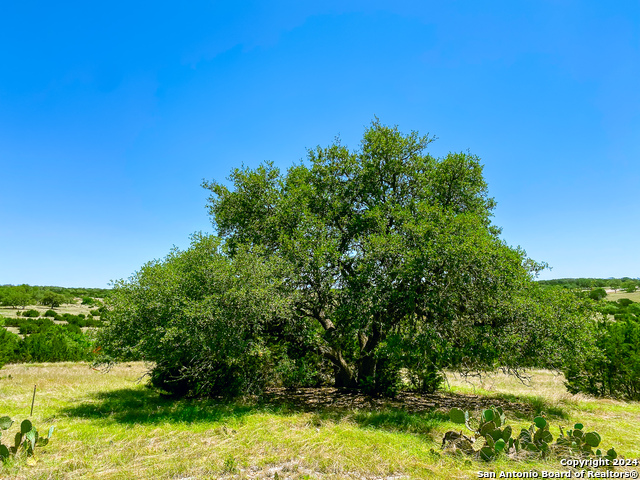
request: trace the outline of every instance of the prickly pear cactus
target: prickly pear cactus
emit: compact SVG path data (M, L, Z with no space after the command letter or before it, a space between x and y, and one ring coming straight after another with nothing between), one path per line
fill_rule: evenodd
M529 428L522 428L519 435L515 436L511 426L505 425L506 419L502 409L492 407L481 412L479 418L472 417L468 412L456 408L450 410L450 418L452 422L465 425L475 436L468 437L459 432L450 431L446 433L443 442L443 448L448 449L451 453L471 455L485 461L490 461L501 455L505 455L515 458L532 455L546 457L552 452L564 455L594 456L612 460L618 457L613 447L604 453L602 449L592 450L601 444L601 437L596 431L584 432L584 424L576 423L572 429L565 432L560 426L560 433L554 445L548 422L543 415L534 418Z
M53 433L54 427L50 428L46 437L40 437L37 430L30 420L24 420L20 425L20 430L14 435L14 445L10 447L0 443L0 460L5 461L11 456L17 456L21 451L28 456L32 456L36 446L43 446L47 444ZM3 430L8 430L14 423L10 417L4 416L0 418L0 435Z
M477 457L486 461L492 460L502 453L508 453L519 446L512 438L512 428L505 425L506 417L501 407L492 407L482 411L478 419L473 417L468 412L457 408L452 408L449 413L450 420L455 423L463 424L474 434L473 438L467 437L457 432L451 431L446 433L443 442L443 447L456 452L463 452ZM473 448L473 444L484 439L484 443L478 451Z
M559 451L566 455L595 456L611 460L617 458L617 454L613 448L607 450L606 454L603 454L602 449L597 449L594 453L593 449L598 447L601 442L601 436L595 431L585 433L583 424L577 422L572 430L571 428L565 432L561 426L560 429L561 435L557 438L556 443Z

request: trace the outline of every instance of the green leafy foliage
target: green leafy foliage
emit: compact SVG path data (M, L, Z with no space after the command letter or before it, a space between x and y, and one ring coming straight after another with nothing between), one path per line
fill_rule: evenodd
M589 292L589 297L594 300L600 300L604 299L607 295L606 292L604 288L595 288Z
M628 299L621 299L617 302L608 302L600 307L602 318L594 325L593 338L595 348L584 355L577 355L570 359L563 370L567 381L566 386L572 393L583 392L598 396L607 396L640 401L640 305Z
M233 262L222 253L219 240L210 236L198 234L193 236L191 247L185 251L174 250L164 260L148 263L128 281L118 282L107 301L111 309L108 315L108 326L98 332L98 344L102 346L105 362L111 357L148 360L156 363L150 376L154 386L178 395L231 395L260 392L270 379L287 336L313 334L290 323L290 294L283 295L286 273L279 262L264 260L261 256L239 251ZM271 341L279 336L283 341Z
M616 289L625 288L625 289L637 287L640 283L640 278L633 279L628 277L618 278L619 279L613 278L604 279L598 278L566 278L537 281L540 285L557 286L570 289L584 289L610 287Z
M36 333L26 336L21 343L18 354L21 361L46 362L74 361L89 360L93 359L93 343L91 338L77 331L71 331L65 326L52 324L51 326Z
M174 250L164 260L149 263L127 281L118 282L100 316L109 323L99 336L104 353L113 359L142 358L156 363L150 378L156 386L175 393L213 395L259 391L265 384L279 382L290 385L324 380L328 365L336 387L359 388L373 395L395 395L402 384L404 371L414 389L429 393L439 387L444 368L517 370L528 366L559 368L568 356L588 347L592 302L569 291L554 292L532 282L544 265L531 261L522 250L507 246L490 220L495 203L489 195L479 157L466 153L451 153L436 159L425 151L433 139L414 132L404 134L375 120L365 132L359 149L351 150L339 143L309 151L307 160L283 172L268 163L255 168L233 169L228 183L204 182L211 194L208 207L219 238L196 235L187 251Z
M22 285L4 285L0 286L0 305L14 307L23 307L39 303L43 305L49 305L54 308L64 303L73 303L73 298L79 296L97 298L103 298L109 294L109 289L75 288L67 288L51 286L32 286L24 284Z
M13 445L5 445L0 442L0 460L5 461L11 457L17 457L21 455L28 456L33 456L36 447L41 446L46 446L49 442L54 430L53 426L49 428L47 435L43 437L39 435L37 430L30 420L26 419L20 423L19 431L15 434ZM4 416L0 418L0 438L2 437L2 433L10 429L14 422L9 416Z
M335 386L360 387L373 393L394 393L403 368L414 387L422 391L433 391L441 384L443 368L492 368L497 364L516 369L535 360L545 366L560 365L557 353L566 351L561 347L576 344L575 336L584 331L584 317L574 310L575 301L556 300L531 283L532 276L544 266L529 260L523 251L507 247L490 221L495 202L489 195L479 159L467 153L452 153L437 159L425 152L433 139L413 132L406 135L375 120L365 132L360 149L353 152L339 143L309 151L307 163L291 167L285 174L269 163L254 169L234 169L231 175L232 188L217 182L204 182L211 193L209 207L213 222L232 258L241 246L257 247L289 264L293 275L286 280L299 295L294 313L319 333L315 347L335 368Z
M0 326L0 367L7 363L15 361L18 355L20 347L20 336L10 332L4 328Z
M27 362L51 362L93 360L93 339L82 332L80 328L74 325L56 325L50 319L12 321L11 324L19 327L20 331L26 337L22 338L0 327L0 366L6 363Z
M67 297L64 295L50 290L46 290L41 299L41 304L54 308L59 306L67 301Z

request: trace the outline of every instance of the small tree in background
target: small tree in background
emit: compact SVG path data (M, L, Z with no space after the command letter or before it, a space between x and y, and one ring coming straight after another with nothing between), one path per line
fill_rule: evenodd
M614 291L615 293L620 287L622 282L618 279L610 279L609 281L609 285Z
M59 307L63 303L65 303L66 299L65 295L51 291L52 290L46 290L43 295L41 300L41 304L52 308Z

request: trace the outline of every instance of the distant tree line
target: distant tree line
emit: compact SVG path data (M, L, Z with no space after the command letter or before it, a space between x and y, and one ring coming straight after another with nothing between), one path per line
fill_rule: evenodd
M93 359L93 333L84 333L82 329L86 327L101 327L103 323L100 318L106 311L102 301L109 293L109 289L48 287L24 285L0 285L0 305L21 309L16 312L16 318L4 318L0 315L0 367L7 363L77 361ZM51 309L64 304L73 303L77 297L81 297L82 304L91 307L97 307L84 314L73 315L68 313L61 314ZM44 313L32 308L24 309L39 304L51 308ZM18 329L20 336L11 332L5 327L14 327Z
M605 288L609 288L615 290L622 290L629 293L636 291L640 286L640 278L635 278L623 277L621 278L610 278L606 279L598 278L566 278L547 280L538 280L537 283L544 286L560 286L566 288L578 289Z
M15 286L13 285L4 285L0 286L0 305L16 308L23 308L29 305L33 305L40 304L54 308L66 303L72 303L76 297L80 297L88 299L103 298L109 294L110 289L88 288L70 288L51 286L32 286L25 284ZM95 304L95 300L88 300L88 302L93 301Z

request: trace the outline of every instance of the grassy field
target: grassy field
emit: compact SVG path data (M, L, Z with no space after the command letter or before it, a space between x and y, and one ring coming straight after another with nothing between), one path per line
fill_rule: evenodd
M394 402L342 394L332 389L293 391L275 390L260 401L252 399L230 403L213 400L170 400L144 387L144 364L134 363L121 365L106 373L93 370L85 363L6 365L0 372L0 415L8 415L19 421L28 417L34 384L39 385L32 421L43 432L52 425L57 426L51 444L36 450L36 463L10 462L0 468L0 479L175 479L258 478L323 479L478 478L478 471L567 471L556 458L515 463L506 459L490 463L445 455L439 450L444 432L458 427L449 422L444 412L453 405L478 409L491 404L505 406L511 426L524 426L534 413L543 409L551 423L554 436L558 433L557 425L569 425L578 420L603 435L603 446L612 446L628 458L640 458L640 404L573 396L564 391L561 377L545 371L533 371L530 385L525 386L512 378L498 375L471 384L460 378L450 378L450 389L437 395L404 395ZM12 438L13 428L3 439Z
M640 302L640 290L632 293L627 293L623 291L619 290L618 292L611 292L606 295L605 300L610 301L616 301L622 298L627 298L635 302Z
M53 309L57 313L60 315L67 313L74 315L82 314L87 315L91 309L96 308L81 304L82 300L81 298L76 298L76 304L63 304ZM41 315L51 308L51 307L39 305L30 305L23 309L11 308L13 307L0 306L0 316L9 319L17 318L24 319L28 318L18 316L17 312L25 311L30 309L37 310ZM3 327L12 333L20 335L22 337L19 333L19 328L15 327ZM66 324L66 321L62 321L54 320L55 323ZM87 327L83 327L83 331L87 331ZM36 318L43 318L42 316ZM35 318L30 319L35 320Z
M57 313L61 315L67 313L74 315L83 314L87 315L89 311L96 307L91 307L81 304L82 299L76 298L76 304L63 304L53 309ZM17 318L16 312L32 309L37 310L41 315L48 310L52 308L51 307L39 305L30 305L23 309L11 308L13 307L0 306L0 316L7 318Z

